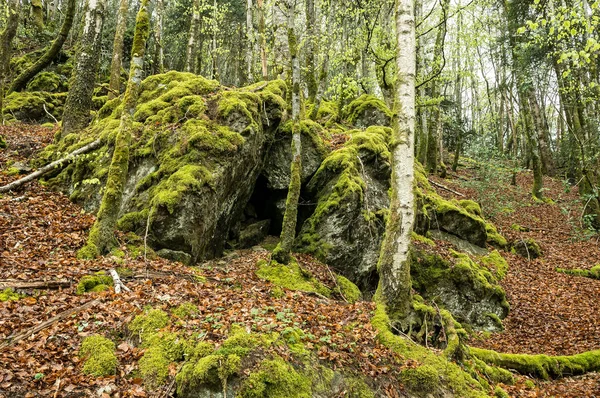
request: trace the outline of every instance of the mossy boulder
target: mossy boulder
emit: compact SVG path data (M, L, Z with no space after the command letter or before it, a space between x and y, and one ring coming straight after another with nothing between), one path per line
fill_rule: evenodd
M59 92L63 92L67 90L68 83L68 79L66 76L53 72L49 71L45 71L38 74L28 83L27 88L28 91L34 91L53 92L51 93Z
M542 251L538 243L534 239L530 238L514 241L512 245L512 250L522 257L530 259L534 259L538 258L542 256Z
M438 302L444 307L449 310L457 321L468 324L477 329L489 331L502 330L501 320L508 315L509 307L505 292L499 284L498 279L487 267L481 265L466 254L453 251L453 258L448 260L433 252L414 248L411 252L411 274L413 281L413 286L424 298ZM502 263L494 257L484 257L481 261L487 264L494 263ZM502 268L505 264L499 264L497 268Z
M291 139L292 137L293 121L289 121L282 126L278 131L268 153L262 173L266 180L268 188L274 190L287 190L290 183L290 166L292 159ZM295 127L300 129L301 134L302 156L302 171L301 175L302 183L306 183L314 174L321 164L328 152L320 135L324 131L322 126L310 120L303 120Z
M372 95L364 94L345 107L343 113L344 117L349 124L362 129L372 126L390 126L392 117L392 113L385 103L383 101Z
M348 131L350 138L343 147L331 153L324 161L307 186L308 195L317 203L312 214L303 224L297 240L298 250L314 254L322 261L332 266L340 273L355 283L362 289L371 289L376 281L376 270L381 240L385 226L385 218L389 204L388 190L391 172L390 163L390 153L388 145L391 135L391 129L384 127L370 127L363 131L359 130Z
M40 124L48 122L54 122L54 118L59 119L62 117L63 107L66 100L67 93L54 93L42 91L11 92L5 99L3 111L4 117L9 120Z
M148 222L148 244L156 250L165 249L187 253L191 256L191 263L220 255L232 226L239 220L252 193L266 156L268 145L273 139L285 109L285 82L273 81L264 86L244 88L236 90L222 90L217 82L193 74L172 71L165 74L151 76L142 82L140 98L134 117L135 142L130 151L131 155L118 222L119 228L144 236ZM48 161L98 138L103 140L104 146L73 163L48 181L93 213L98 209L112 156L122 110L121 99L113 99L105 104L90 127L80 134L65 136L58 145L51 145L42 155L42 159Z

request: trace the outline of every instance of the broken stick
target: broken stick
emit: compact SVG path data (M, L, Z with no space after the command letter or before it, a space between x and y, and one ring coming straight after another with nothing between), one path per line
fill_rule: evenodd
M440 188L448 191L459 196L464 197L465 197L465 195L461 193L451 189L441 184L435 182L430 179L427 180L433 185Z
M0 187L0 193L8 192L24 184L40 177L55 169L65 167L63 166L71 162L79 155L84 154L97 148L101 145L101 140L99 139L72 152L63 158L55 161L20 179Z
M131 290L125 285L124 285L115 269L110 269L109 272L111 276L113 279L115 292L116 294L120 294L122 289L123 290L130 292Z

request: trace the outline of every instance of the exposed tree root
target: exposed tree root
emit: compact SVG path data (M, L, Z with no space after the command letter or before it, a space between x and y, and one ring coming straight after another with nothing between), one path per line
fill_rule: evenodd
M486 363L507 369L514 370L523 375L529 375L546 380L566 376L579 375L590 372L600 371L600 350L591 351L569 356L557 356L518 354L508 354L477 348L470 348L470 354Z

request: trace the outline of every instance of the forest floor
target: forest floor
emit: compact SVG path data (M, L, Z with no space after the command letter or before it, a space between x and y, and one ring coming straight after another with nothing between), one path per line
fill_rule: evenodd
M306 343L317 350L319 358L333 366L344 366L389 384L390 397L396 396L393 385L399 371L416 364L397 356L378 343L370 322L375 306L370 302L345 303L340 296L329 299L299 292L285 291L283 295L274 294L274 286L255 276L256 262L268 257L268 251L259 248L231 253L225 258L208 262L198 267L188 267L156 258L145 260L143 255L133 256L124 236L120 236L125 257L108 256L94 261L84 261L76 259L76 251L84 242L93 218L63 195L49 190L36 182L16 192L0 196L0 292L4 282L63 281L61 288L25 290L29 294L16 301L0 302L0 391L0 397L88 396L107 386L118 390L120 396L158 396L145 392L134 370L143 351L134 346L125 326L148 305L168 311L187 301L197 303L200 311L192 321L173 323L170 328L184 334L203 331L206 340L217 344L224 340L231 323L252 324L258 331L279 331L298 324L310 332ZM540 259L530 260L503 251L510 265L508 275L502 282L511 304L511 312L504 322L505 332L475 335L469 344L505 352L565 355L600 348L600 281L557 273L554 268L590 268L600 261L598 238L589 234L579 223L582 207L575 190L568 191L560 181L547 179L545 193L554 203L534 203L529 192L532 177L526 172L519 173L516 186L510 186L510 173L503 169L479 164L466 163L455 179L435 180L481 203L486 216L492 219L508 240L534 238L545 253ZM26 162L52 140L54 131L34 126L1 127L10 149L0 151L0 186L18 178L8 172L10 162ZM535 380L535 388L526 387L527 376L519 377L515 386L503 386L513 397L600 397L600 373L546 382ZM119 366L115 377L95 378L82 375L78 350L83 338L94 333L109 333L121 341L117 349ZM81 278L94 272L121 266L124 261L133 275L123 280L132 291L117 295L112 291L75 295L76 285ZM299 256L300 264L333 289L335 284L327 267L306 256ZM283 343L276 352L286 359L291 354ZM530 232L518 232L511 227L515 224L528 228ZM47 327L37 331L33 329L47 321ZM439 190L440 195L452 197L449 191Z

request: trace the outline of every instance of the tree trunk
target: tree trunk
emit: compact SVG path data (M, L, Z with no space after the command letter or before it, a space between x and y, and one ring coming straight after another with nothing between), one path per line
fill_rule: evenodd
M9 68L12 50L12 42L16 34L19 22L20 8L20 0L10 0L8 3L8 11L7 15L6 26L0 35L0 123L4 125L3 105L5 90L5 85L9 72Z
M156 0L156 6L155 11L156 15L155 22L155 52L153 62L153 70L154 74L160 74L164 72L164 51L162 39L163 33L163 21L164 7L163 0Z
M104 0L89 0L87 10L85 16L84 26L78 50L76 63L70 83L69 91L64 108L62 129L61 136L65 136L71 133L76 132L86 127L90 119L90 111L92 107L92 98L100 57L101 35L103 26L104 14Z
M40 33L44 30L44 24L42 0L31 0L30 5L30 12L33 23L36 28L37 32Z
M264 0L257 0L257 4L259 20L259 39L260 45L261 65L262 77L264 81L268 81L269 77L268 76L267 48L266 37L266 33L264 4Z
M9 93L15 91L20 91L25 88L29 81L45 68L56 58L68 36L72 26L76 7L76 0L68 0L66 15L60 31L57 37L45 53L32 65L16 77L8 91Z
M191 18L190 28L187 47L186 59L186 63L185 70L188 72L195 73L196 69L196 59L197 43L197 39L200 23L200 5L201 0L194 0L193 3L192 20Z
M213 10L212 33L211 58L212 62L211 73L211 79L219 80L218 64L217 63L218 59L217 55L217 31L218 33L217 24L217 0L213 0Z
M528 98L536 131L539 148L541 164L543 173L549 175L554 175L554 170L555 168L549 142L549 129L542 109L540 109L539 103L536 97L535 92L531 86L527 90Z
M111 63L111 72L109 86L108 99L112 99L120 95L120 84L124 39L127 23L127 17L129 4L129 0L120 0L120 4L118 12L116 30L114 38L112 62Z
M291 256L291 249L295 238L299 197L301 188L301 172L302 168L301 161L301 132L299 127L300 107L300 68L298 56L298 50L297 37L295 31L295 0L289 0L287 11L288 11L288 40L289 52L291 57L292 77L292 154L290 184L287 197L280 242L274 251L272 257L276 261L283 264L288 264Z
M253 80L253 76L254 50L254 33L252 13L253 8L253 4L252 0L247 0L246 11L246 39L247 43L246 54L246 74L245 79L247 83L251 83Z
M112 160L109 168L106 186L96 220L90 231L87 243L79 252L78 256L82 258L93 258L107 251L114 242L114 231L121 205L124 187L127 179L129 160L129 153L132 139L133 121L133 115L135 111L143 75L143 62L146 44L149 33L149 25L148 0L143 0L137 15L131 57L131 63L128 82L123 101L124 107L120 121L119 131L116 138Z
M314 0L306 0L305 4L306 12L306 81L308 92L308 101L314 105L318 89L316 74L316 64L315 55L317 35L316 31L317 31Z
M380 275L380 285L379 290L387 311L393 321L407 318L411 310L411 285L409 251L414 218L414 195L413 191L414 169L414 149L413 145L415 118L415 75L416 61L414 9L412 0L396 0L396 26L398 50L397 57L397 90L395 107L397 118L394 125L394 139L395 145L392 151L392 166L390 210L386 226L386 230L381 250L378 267Z
M323 96L327 87L327 82L329 63L329 57L327 53L325 53L319 76L319 83L317 92L311 114L309 115L309 119L316 120Z

